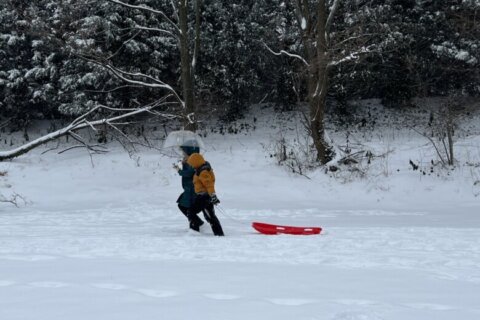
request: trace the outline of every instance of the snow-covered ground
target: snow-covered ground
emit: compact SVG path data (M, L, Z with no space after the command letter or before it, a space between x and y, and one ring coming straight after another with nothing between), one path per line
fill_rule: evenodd
M320 170L308 173L308 179L277 166L269 154L280 135L296 136L283 122L258 117L255 130L243 131L236 135L208 134L204 140L208 150L205 155L215 169L221 210L217 212L227 235L223 238L212 237L210 227L203 226L200 234L188 230L186 220L177 210L175 201L181 189L179 176L171 168L175 159L163 156L156 150L142 150L131 159L120 147L111 146L109 154L89 156L84 150L41 154L48 146L9 162L0 163L2 194L6 197L15 192L23 196L28 204L17 208L2 202L0 209L0 320L27 319L96 319L100 320L143 319L322 319L337 320L480 319L480 183L474 184L480 178L480 140L478 134L463 137L457 144L460 163L455 171L449 172L435 167L432 175L429 170L429 160L436 159L435 152L427 140L413 131L385 127L372 133L354 132L349 139L361 143L378 154L389 153L370 164L368 177L361 178L345 175L334 178ZM320 236L266 236L258 234L250 227L251 221L324 227ZM427 172L412 171L409 160L419 163ZM331 137L341 144L346 134L340 130Z

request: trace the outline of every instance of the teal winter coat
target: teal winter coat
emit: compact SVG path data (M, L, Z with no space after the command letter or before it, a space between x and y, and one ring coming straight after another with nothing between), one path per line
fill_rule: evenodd
M189 208L193 205L195 195L195 191L193 181L193 177L195 173L195 169L185 162L183 162L183 168L177 172L182 178L182 187L184 191L179 197L177 201L178 204L184 207Z

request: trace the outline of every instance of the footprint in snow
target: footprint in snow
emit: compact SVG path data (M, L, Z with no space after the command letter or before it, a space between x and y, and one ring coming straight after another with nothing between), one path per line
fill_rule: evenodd
M146 296L156 298L165 298L172 297L178 295L176 292L163 290L145 289L136 289L138 290L134 290L134 291Z
M240 298L240 296L229 294L218 294L212 293L210 294L204 294L205 297L216 300L234 300Z
M47 281L40 281L38 282L32 282L27 285L29 285L33 287L42 288L61 288L69 286L69 284L61 282Z
M276 299L266 299L269 301L274 304L278 305L291 306L300 306L313 303L315 302L315 300L307 299L301 299L291 298L287 299L280 298Z

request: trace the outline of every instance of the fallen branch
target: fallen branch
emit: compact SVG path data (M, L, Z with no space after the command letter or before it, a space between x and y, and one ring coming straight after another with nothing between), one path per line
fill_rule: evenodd
M19 202L23 202L23 204L26 204L27 202L24 197L16 193L13 193L11 197L7 199L2 195L0 193L0 203L10 203L14 205L14 206L18 208L20 206Z
M74 121L67 126L63 128L39 138L12 150L0 152L0 161L12 159L22 155L39 146L67 135L71 136L78 139L78 135L75 134L76 131L86 128L93 128L102 125L115 123L117 121L151 111L161 105L163 103L156 103L151 105L133 110L120 115L93 121L91 121L85 119L95 111L99 111L102 109L106 109L112 111L116 110L113 108L108 108L100 105L94 108L90 111L74 120Z

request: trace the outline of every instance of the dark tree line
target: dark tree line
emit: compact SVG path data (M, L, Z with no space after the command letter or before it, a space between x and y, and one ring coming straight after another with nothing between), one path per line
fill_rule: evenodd
M106 69L84 57L105 61L126 72L143 74L160 79L182 93L182 72L179 42L161 30L170 30L169 23L152 12L126 7L107 1L3 0L0 5L0 116L24 126L31 119L73 117L83 114L100 104L116 108L129 108L146 105L166 93L154 89L123 82ZM332 63L329 70L328 95L341 101L362 98L380 98L393 107L407 105L412 97L447 95L454 91L467 95L480 95L480 4L478 0L433 1L428 0L342 0L330 25L328 38L329 50L325 52ZM193 1L148 0L124 0L126 4L149 7L161 11L173 21L177 21L178 9L174 4L184 2L186 6L190 51L199 46L194 68L194 98L199 110L218 110L229 120L244 114L251 103L268 102L286 109L307 100L308 91L305 64L289 55L273 55L282 50L291 54L304 55L306 42L302 41L302 20L298 18L298 3L314 11L316 1L280 0L250 1L211 0ZM195 42L196 5L201 5L200 43ZM327 16L334 3L326 0ZM311 15L311 23L315 23L319 17Z

